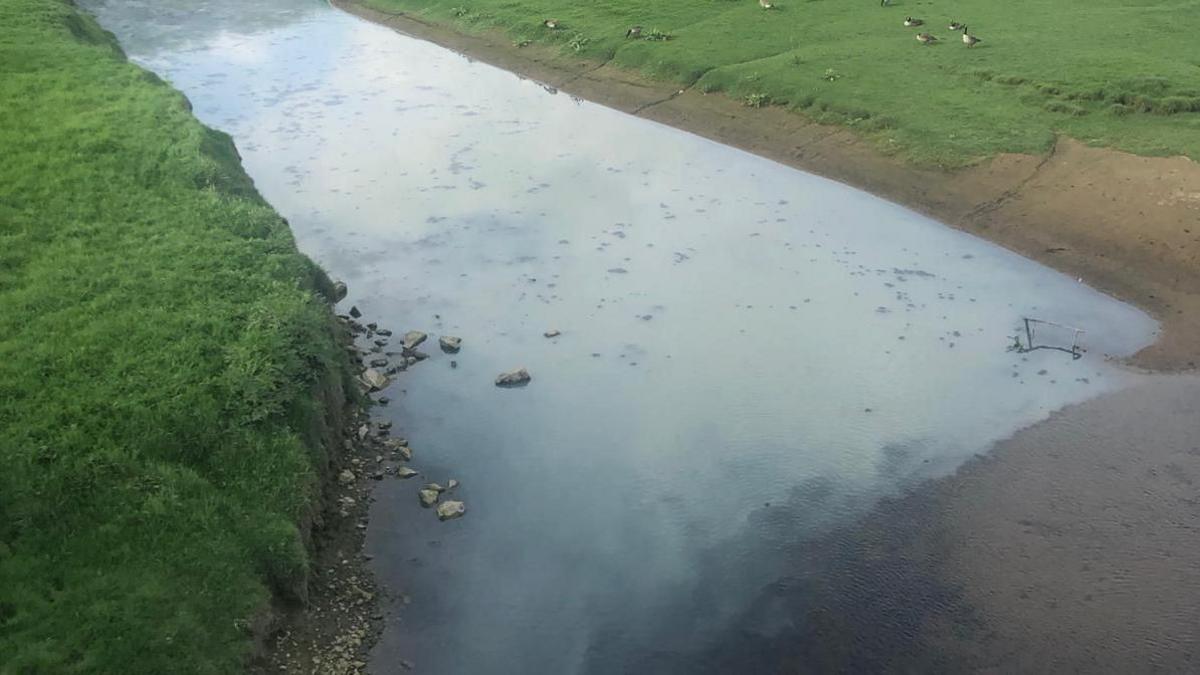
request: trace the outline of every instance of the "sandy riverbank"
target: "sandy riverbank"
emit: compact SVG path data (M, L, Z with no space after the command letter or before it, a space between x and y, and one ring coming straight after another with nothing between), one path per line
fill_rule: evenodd
M534 46L518 48L501 32L465 35L401 14L389 14L361 6L353 0L331 0L339 8L544 83L558 90L675 127L870 191L992 241L1076 277L1116 297L1146 309L1164 324L1158 341L1130 359L1135 366L1157 370L1195 369L1200 361L1200 167L1186 158L1148 158L1086 145L1063 137L1049 156L1004 154L963 170L947 171L914 167L897 158L886 156L845 129L812 123L801 116L778 108L749 108L726 97L676 89L667 83L648 81L631 72L563 56L556 50Z

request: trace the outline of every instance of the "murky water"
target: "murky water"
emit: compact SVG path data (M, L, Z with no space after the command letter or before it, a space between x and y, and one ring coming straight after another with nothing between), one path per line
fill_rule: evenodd
M698 670L684 655L735 631L771 634L781 626L737 624L764 584L781 576L789 552L866 512L879 499L941 474L1058 407L1120 387L1133 378L1105 361L1149 343L1156 326L1147 316L1043 267L870 195L659 125L596 106L308 1L210 2L85 0L134 57L188 94L200 119L233 135L260 190L291 222L302 249L351 286L350 302L383 326L462 336L465 347L456 357L439 354L400 377L386 411L417 452L413 465L433 480L459 479L467 517L445 524L417 505L418 480L382 483L367 542L383 581L397 597L373 667L391 673L402 658L431 673L596 672ZM1087 355L1078 361L1053 350L1019 354L1005 350L1025 314L1086 328ZM496 389L496 373L527 366L534 381L523 390Z

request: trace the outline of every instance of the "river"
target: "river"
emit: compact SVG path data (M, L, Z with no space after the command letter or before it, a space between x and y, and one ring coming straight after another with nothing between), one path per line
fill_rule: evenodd
M699 672L698 648L740 632L778 634L787 617L741 625L741 617L805 545L837 546L829 537L880 502L940 476L1057 409L1126 387L1140 378L1109 361L1152 342L1158 326L1148 316L1061 274L861 191L570 96L309 0L213 1L84 0L131 56L187 94L199 119L232 135L259 190L290 222L301 248L352 289L348 301L382 326L464 338L458 355L435 354L399 377L382 412L414 446L414 467L433 480L458 479L467 516L444 524L417 504L418 481L387 480L377 488L366 544L381 582L396 598L371 666L391 673L402 658L431 673ZM1086 329L1083 359L1052 350L1009 351L1026 315ZM497 372L527 366L534 380L524 389L495 388ZM904 576L898 561L864 567L862 574ZM825 594L831 614L862 614ZM1071 341L1049 330L1045 341Z

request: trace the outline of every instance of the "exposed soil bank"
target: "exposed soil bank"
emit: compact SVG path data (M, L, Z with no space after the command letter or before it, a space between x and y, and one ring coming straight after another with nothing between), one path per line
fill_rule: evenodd
M1007 154L958 171L915 168L900 159L886 156L845 129L813 123L798 115L779 108L749 108L726 97L676 89L668 83L647 81L634 73L563 56L554 49L532 46L518 49L501 32L466 35L401 14L384 13L348 0L331 0L334 5L359 16L480 59L570 93L850 184L927 214L943 222L988 239L1083 280L1097 288L1152 312L1164 325L1159 340L1130 359L1134 365L1157 370L1193 369L1200 359L1200 224L1200 166L1185 158L1148 158L1089 146L1064 137L1047 157Z

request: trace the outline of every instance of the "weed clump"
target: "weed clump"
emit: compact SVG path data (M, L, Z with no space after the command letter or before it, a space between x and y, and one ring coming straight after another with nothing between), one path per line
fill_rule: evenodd
M743 97L743 102L747 107L760 108L767 106L771 103L771 97L767 94L759 92L761 93L751 93Z

